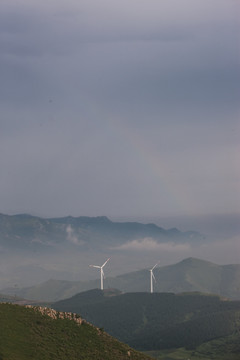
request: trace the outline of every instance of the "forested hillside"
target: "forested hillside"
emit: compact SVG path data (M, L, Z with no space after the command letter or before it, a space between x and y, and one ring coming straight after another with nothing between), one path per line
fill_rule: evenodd
M197 293L176 294L166 293L128 293L120 295L111 296L107 296L100 290L93 290L88 292L79 294L69 299L60 301L52 305L55 309L63 311L73 311L78 313L96 325L103 328L112 335L138 349L145 350L163 349L184 347L192 349L210 340L231 335L235 332L240 330L240 301L229 301L216 296Z

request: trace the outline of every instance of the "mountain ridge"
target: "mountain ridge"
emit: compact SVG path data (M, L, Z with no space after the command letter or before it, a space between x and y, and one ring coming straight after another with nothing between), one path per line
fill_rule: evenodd
M154 291L159 292L170 292L175 293L199 291L206 293L212 293L234 300L240 299L240 265L219 265L200 259L190 257L175 264L155 268L154 273L157 281L154 285ZM15 294L22 297L34 300L51 301L55 301L69 297L79 292L85 291L99 287L99 280L95 280L86 282L81 281L57 280L53 279L35 286L21 289L11 288L2 289L1 292L12 295ZM150 291L149 269L145 269L112 277L105 278L105 288L116 288L123 292L135 292Z
M114 222L105 216L91 217L84 216L76 217L70 216L58 218L43 218L26 214L10 215L0 214L0 244L4 246L11 245L10 241L16 246L21 246L20 240L33 246L34 245L38 247L52 243L63 243L67 241L72 234L75 238L75 246L78 240L84 242L89 246L97 241L101 240L102 245L105 243L119 242L123 243L132 239L147 237L152 237L160 242L171 239L173 241L197 241L205 237L196 231L181 232L175 228L166 230L152 223L144 224L137 222ZM46 241L49 237L50 241ZM74 245L74 240L71 244Z

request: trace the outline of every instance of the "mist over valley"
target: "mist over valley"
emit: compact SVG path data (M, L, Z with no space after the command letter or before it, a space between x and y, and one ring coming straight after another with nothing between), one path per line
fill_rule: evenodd
M154 287L156 291L180 292L185 291L201 291L210 292L239 299L239 284L237 280L239 272L238 250L239 246L236 235L239 229L239 223L236 215L231 219L227 216L225 221L233 225L229 234L229 238L213 236L214 231L219 232L218 225L221 229L223 219L217 223L215 216L211 231L211 236L193 229L181 231L174 227L166 229L153 223L143 223L135 221L117 221L111 220L105 216L99 217L75 217L51 218L47 219L29 215L6 215L0 214L1 241L0 288L8 293L20 295L30 299L55 300L69 296L81 291L100 287L100 276L97 270L89 267L90 264L102 265L109 256L110 260L104 269L105 277L105 286L117 288L122 291L149 291L149 270L155 263L161 261L156 270L158 280ZM173 270L176 263L183 264L186 258L195 258L196 262L185 262L192 268L196 267L194 274L183 269L182 278L178 269ZM212 270L214 270L212 282L206 284ZM238 287L233 290L234 285ZM21 289L31 287L25 290ZM45 297L48 292L48 298Z

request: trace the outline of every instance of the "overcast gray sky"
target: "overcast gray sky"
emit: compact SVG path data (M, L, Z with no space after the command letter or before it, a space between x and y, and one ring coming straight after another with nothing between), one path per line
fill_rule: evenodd
M0 211L4 213L17 213L24 212L46 216L82 215L133 216L156 216L240 213L239 123L240 65L239 56L240 4L238 0L68 0L0 0L0 110Z

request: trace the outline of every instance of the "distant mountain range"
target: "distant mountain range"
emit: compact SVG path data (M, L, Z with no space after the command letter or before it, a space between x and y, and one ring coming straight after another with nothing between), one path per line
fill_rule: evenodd
M74 311L97 326L102 327L112 335L138 349L143 351L172 349L183 348L191 350L191 357L201 347L208 348L207 359L214 359L211 353L213 349L225 359L238 359L240 352L240 336L239 332L240 316L240 301L227 301L217 296L195 293L187 293L175 295L171 293L135 293L119 294L119 291L109 290L104 291L95 289L90 291L78 294L71 298L57 302L51 306L60 311ZM222 346L213 348L208 343L213 340L221 339ZM205 359L203 353L200 359Z
M165 229L152 223L144 224L137 222L120 222L112 221L105 216L95 217L80 216L76 217L69 216L60 218L42 218L26 214L12 215L0 214L0 289L11 286L18 288L39 284L50 279L69 280L87 280L92 279L96 271L89 268L89 264L103 262L111 256L111 275L115 276L124 272L126 273L146 266L156 260L157 253L160 254L162 247L176 250L180 249L181 255L191 247L206 242L205 236L195 231L181 232L175 228ZM89 288L83 287L84 291Z
M178 243L183 242L196 242L201 240L205 237L199 233L194 231L182 232L174 228L166 230L154 224L144 224L136 222L113 222L104 216L98 217L85 217L87 216L75 217L70 216L59 218L52 218L46 219L25 214L15 215L10 216L8 215L0 214L0 245L7 248L12 247L21 249L27 245L29 250L50 250L60 246L81 245L82 250L86 250L94 246L94 249L109 246L114 246L121 245L131 240L149 237L154 239L159 242L174 241Z
M173 265L157 267L154 270L156 281L154 284L154 291L159 292L170 292L175 293L201 291L200 292L216 294L231 299L240 299L240 265L217 265L213 263L198 259L192 258L188 258ZM22 297L33 300L51 301L55 301L69 297L77 293L99 287L99 280L84 282L56 280L50 280L38 285L26 288L6 288L1 290L2 293L13 295L15 294ZM123 292L141 292L150 291L150 271L146 269L110 278L106 278L104 283L106 288L116 288Z

